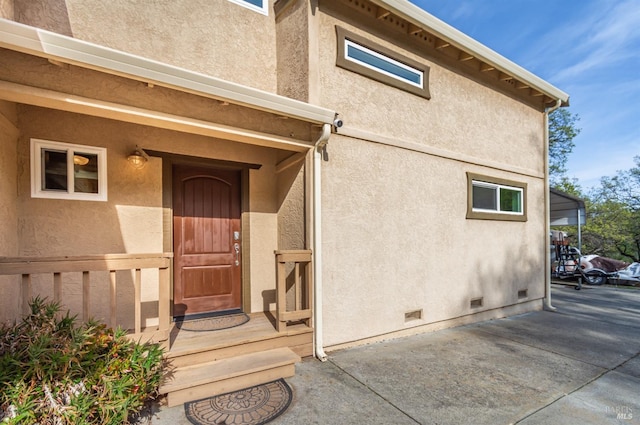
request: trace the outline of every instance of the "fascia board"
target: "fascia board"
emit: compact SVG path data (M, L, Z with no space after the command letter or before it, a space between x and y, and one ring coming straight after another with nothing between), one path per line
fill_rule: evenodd
M314 123L332 123L335 117L335 111L307 103L199 73L95 44L4 19L0 19L0 47L101 71L183 91L214 98L281 115Z
M477 41L406 0L370 0L375 4L420 27L424 28L429 32L463 50L467 53L487 63L529 85L533 88L554 99L560 99L563 104L568 104L569 95L536 75L509 60Z

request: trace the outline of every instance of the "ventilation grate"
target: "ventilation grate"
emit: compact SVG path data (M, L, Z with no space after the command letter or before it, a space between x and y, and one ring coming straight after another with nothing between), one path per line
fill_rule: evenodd
M479 297L481 298L477 298L471 299L470 303L470 307L473 308L478 308L483 306L483 297Z
M421 308L420 310L416 310L407 312L405 314L405 323L413 321L422 319L422 316L423 312Z

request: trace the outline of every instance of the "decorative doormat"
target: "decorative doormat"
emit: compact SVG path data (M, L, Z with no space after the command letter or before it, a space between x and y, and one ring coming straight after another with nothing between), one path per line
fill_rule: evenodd
M188 420L195 425L261 425L273 420L287 410L292 400L292 390L283 378L278 380L246 389L192 402L185 403L185 413Z
M242 325L248 322L250 318L247 314L243 313L235 314L190 320L180 320L176 321L176 325L179 329L187 331L213 331L231 328Z

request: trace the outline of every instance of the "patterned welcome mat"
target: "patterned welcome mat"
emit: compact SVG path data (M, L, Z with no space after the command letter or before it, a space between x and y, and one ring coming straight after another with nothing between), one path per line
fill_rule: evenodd
M190 320L177 320L176 325L179 329L187 331L212 331L226 329L242 325L248 322L250 318L247 314L243 313L235 314Z
M276 381L242 390L213 397L193 402L185 403L185 413L188 420L195 425L261 425L273 420L287 410L292 400L292 390L283 378Z

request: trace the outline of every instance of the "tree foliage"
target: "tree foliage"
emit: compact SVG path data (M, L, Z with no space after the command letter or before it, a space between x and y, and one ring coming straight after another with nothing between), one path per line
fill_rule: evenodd
M582 231L583 252L618 259L629 262L640 262L640 155L634 158L635 166L628 170L618 171L614 176L602 178L599 187L591 190L588 194L584 193L577 180L567 176L566 162L575 145L573 139L581 132L576 126L579 116L570 113L567 109L561 108L551 113L549 117L549 169L551 186L569 194L585 199L587 214L587 222Z
M590 206L589 219L585 228L585 241L587 246L601 255L633 262L640 262L640 155L634 158L635 166L628 170L622 170L612 177L603 177L599 188L593 190L590 196Z
M559 108L549 114L549 172L551 185L555 187L566 177L567 170L566 165L569 156L575 146L573 139L580 133L580 129L576 127L579 117L577 114L572 114L567 108Z

